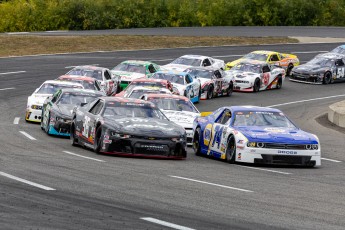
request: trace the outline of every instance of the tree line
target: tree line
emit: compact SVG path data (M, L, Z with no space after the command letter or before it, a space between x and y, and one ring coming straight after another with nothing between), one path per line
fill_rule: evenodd
M220 0L0 0L0 32L29 31L64 30L86 30L128 28L163 27L208 26L345 26L345 0Z

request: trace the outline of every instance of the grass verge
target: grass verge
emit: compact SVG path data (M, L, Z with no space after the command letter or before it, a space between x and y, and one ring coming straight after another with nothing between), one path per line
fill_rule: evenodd
M286 43L297 43L299 40L285 37L208 37L162 36L138 36L116 35L92 36L45 36L23 35L0 35L0 57L45 54L80 52L108 51L125 50L147 49L162 48L174 48L183 47L206 46L240 45L254 45L263 44Z

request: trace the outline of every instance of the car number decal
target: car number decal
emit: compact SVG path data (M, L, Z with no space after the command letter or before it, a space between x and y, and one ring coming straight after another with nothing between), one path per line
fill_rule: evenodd
M85 116L84 120L85 120L83 124L83 126L82 135L86 137L87 138L88 138L89 132L89 124L91 119L89 118L91 117Z

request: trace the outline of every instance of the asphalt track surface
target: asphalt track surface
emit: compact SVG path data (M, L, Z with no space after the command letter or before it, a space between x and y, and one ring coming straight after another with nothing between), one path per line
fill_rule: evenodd
M85 149L71 146L68 139L47 136L38 125L24 122L24 116L27 98L44 80L53 79L65 73L73 66L87 64L96 64L110 68L127 59L153 60L162 65L183 54L202 54L217 57L229 61L253 50L266 49L298 54L302 64L317 54L333 49L338 44L296 44L278 45L209 47L131 51L87 53L20 57L0 59L0 133L0 229L266 229L344 229L345 224L344 165L345 134L340 130L333 129L326 121L318 122L316 118L325 114L330 104L345 99L345 83L329 85L314 85L295 83L286 79L282 89L261 92L256 94L248 93L235 93L230 97L217 98L207 101L202 101L196 106L202 111L211 111L221 106L236 105L250 105L275 106L283 111L304 130L317 134L321 140L322 152L322 166L318 168L280 167L242 165L238 164L232 165L214 159L194 156L189 148L189 154L186 160L160 160L129 158L100 155Z
M286 37L291 36L319 37L345 38L345 27L323 27L301 26L259 26L261 27L253 26L220 26L218 27L165 27L157 29L158 28L143 28L121 29L101 30L79 31L56 31L34 32L27 33L34 35L56 36L57 35L65 36L84 35L157 35L180 36L233 36L256 37L275 36L279 37L282 36ZM8 33L11 34L23 34L23 32L18 33Z

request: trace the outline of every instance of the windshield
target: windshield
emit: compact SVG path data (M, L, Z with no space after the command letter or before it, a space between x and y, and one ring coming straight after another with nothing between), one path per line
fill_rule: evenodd
M201 66L201 60L199 59L185 58L181 57L176 59L170 64L179 64L183 65L196 66Z
M162 112L156 107L151 107L150 105L138 103L130 102L108 102L103 113L104 118L105 117L120 118L138 118L136 117L143 118L151 118L162 119L166 119L166 118Z
M103 80L102 75L102 70L98 70L83 68L75 68L73 69L66 74L69 75L86 76L94 78L101 81Z
M170 81L171 83L175 83L183 85L184 83L184 75L175 74L169 73L155 73L152 77L152 78L157 79L164 79Z
M234 117L233 126L257 126L274 127L295 128L296 128L294 124L282 113L278 112L253 111L249 112L247 111L245 112L236 112Z
M188 100L185 100L176 98L149 98L149 101L153 102L157 107L163 110L167 110L184 111L190 112L199 113L199 112L194 106L192 102Z
M81 105L81 103L88 103L95 100L95 99L100 96L95 94L78 93L72 92L74 93L67 92L63 93L57 102L57 104L62 105L66 105L70 104L77 105Z
M254 64L242 63L240 64L239 64L232 68L234 70L246 72L261 73L261 65Z
M332 66L334 62L334 60L321 57L317 57L313 59L308 62L307 63L307 64L314 65L318 65L322 67L332 67Z
M84 88L85 89L97 90L100 91L100 88L98 87L97 86L95 83L96 82L83 80L74 79L68 78L70 79L62 79L65 80L78 83L82 85Z
M268 55L266 54L250 53L244 56L245 59L257 60L262 61L266 61L268 57Z
M145 66L137 64L129 63L120 63L120 64L113 68L113 70L119 71L132 72L144 74L146 74L146 70Z
M202 70L192 69L188 69L184 72L187 72L194 76L201 78L203 78L212 79L214 75L214 72L211 70Z
M36 93L39 94L55 94L59 89L66 88L81 88L83 87L72 85L67 85L51 83L44 83Z
M334 52L333 53L345 54L345 47L339 47L341 46L337 47L330 52Z

